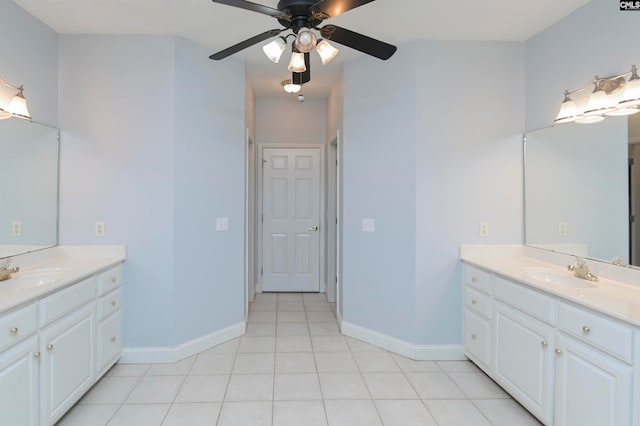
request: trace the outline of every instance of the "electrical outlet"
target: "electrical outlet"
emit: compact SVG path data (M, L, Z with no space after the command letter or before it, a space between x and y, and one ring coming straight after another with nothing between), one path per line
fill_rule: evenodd
M362 231L365 232L375 232L375 219L371 218L363 218L362 221Z
M558 225L558 235L561 236L567 236L567 222L559 222Z
M216 231L224 231L228 230L228 217L217 217L216 220Z
M479 233L480 237L488 237L489 235L489 224L486 222L481 222L479 225Z
M20 221L15 221L13 222L12 223L12 236L21 236L22 234L22 222Z
M95 222L95 236L100 237L104 237L105 235L105 226L104 222Z

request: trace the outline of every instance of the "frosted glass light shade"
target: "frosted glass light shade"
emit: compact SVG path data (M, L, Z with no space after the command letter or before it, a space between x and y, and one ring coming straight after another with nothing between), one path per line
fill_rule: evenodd
M291 56L290 62L288 66L288 70L292 72L301 73L306 71L306 67L303 53L293 52Z
M278 37L263 47L263 50L265 54L272 62L277 63L279 62L280 58L284 51L286 47L286 41L282 37Z
M600 115L585 115L575 120L576 123L585 124L590 124L599 122L603 120L604 120L604 116Z
M316 49L321 59L323 65L325 65L335 58L335 56L339 53L339 49L338 49L331 45L328 41L323 39L317 44Z
M553 123L558 124L566 123L574 121L582 116L581 111L577 107L574 101L569 97L569 93L565 91L565 97L563 101L559 113Z
M288 93L294 94L299 92L301 89L301 85L292 83L292 81L290 80L284 80L282 83L283 89Z
M309 28L304 27L299 30L295 41L295 45L299 52L305 53L309 52L315 48L317 43L317 39L315 35Z
M31 119L27 106L26 101L22 94L22 89L20 89L20 92L16 95L12 99L7 107L6 111L17 117L27 119Z
M627 107L640 106L640 78L638 78L637 74L634 74L636 78L635 79L633 75L625 85L625 89L621 98L618 104L621 107Z
M584 115L586 116L597 115L601 115L613 111L615 107L607 96L606 92L605 92L599 88L599 83L595 82L596 87L590 96L589 101L587 105L584 110Z

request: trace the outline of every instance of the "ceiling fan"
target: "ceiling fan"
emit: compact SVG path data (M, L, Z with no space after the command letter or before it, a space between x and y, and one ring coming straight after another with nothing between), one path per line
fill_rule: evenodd
M285 48L287 39L291 36L297 38L292 45L292 54L289 70L293 72L293 83L304 84L310 80L309 52L314 49L320 54L323 64L328 63L337 54L337 50L327 42L329 40L383 60L389 59L398 50L395 46L338 26L332 25L319 26L323 21L373 1L367 0L280 0L277 5L277 9L244 0L213 0L213 2L261 13L277 19L284 28L280 28L269 30L229 47L210 56L211 60L221 60L238 52L289 30L293 33L279 37L264 47L265 53L273 62L277 62ZM323 39L318 40L312 30L318 31Z

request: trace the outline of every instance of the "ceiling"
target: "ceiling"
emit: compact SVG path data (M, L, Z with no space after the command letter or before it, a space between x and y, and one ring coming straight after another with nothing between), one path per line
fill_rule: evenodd
M590 1L588 0L457 0L453 1L433 0L376 0L325 22L341 26L398 46L414 40L468 40L525 41ZM281 27L275 19L265 15L203 0L13 0L19 5L57 32L64 34L166 34L180 36L206 46L214 53L264 31ZM286 96L279 83L292 75L287 71L288 57L286 53L278 64L274 64L264 56L261 48L265 41L224 60L243 60L256 97ZM362 54L350 48L337 45L341 53L330 63L323 67L316 54L311 55L311 82L305 85L303 91L306 97L326 97L342 68L343 63ZM279 0L254 0L275 9Z

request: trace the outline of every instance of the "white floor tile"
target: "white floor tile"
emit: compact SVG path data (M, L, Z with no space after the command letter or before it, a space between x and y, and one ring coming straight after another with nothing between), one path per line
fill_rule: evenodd
M312 352L311 340L309 336L276 336L276 352Z
M303 298L301 293L279 293L278 296L278 303L285 302L302 302Z
M418 399L418 395L402 373L362 373L363 377L366 384L373 399Z
M382 423L374 405L371 400L364 400L360 401L356 400L351 401L327 400L325 406L329 426L382 426Z
M174 376L184 375L188 374L195 360L196 356L193 356L174 363L160 364L152 364L145 374L148 376L167 376L176 375Z
M351 352L324 352L322 353L315 353L315 356L318 372L329 373L335 373L344 372L357 373L359 370Z
M360 341L352 338L346 337L347 342L352 352L386 352L386 350L382 348Z
M492 426L482 414L469 400L463 399L458 400L426 400L424 401L429 411L439 425L454 426Z
M311 302L305 301L304 306L307 312L333 312L332 308L330 304L326 302Z
M140 379L139 377L103 377L84 396L79 403L82 404L119 404L123 403L134 388Z
M189 373L191 375L200 375L223 374L230 374L234 364L235 354L199 354L196 359Z
M252 302L249 307L249 312L273 312L277 311L277 301L264 301Z
M225 353L236 353L238 350L240 344L241 338L237 338L215 346L201 353L202 354Z
M278 298L278 294L276 293L256 293L254 297L254 301L251 303L256 302L266 302L268 301L273 302L277 302Z
M151 364L124 364L116 363L106 374L107 376L118 377L139 377L145 374L149 368Z
M336 321L335 314L331 311L307 311L307 319L309 323L318 322L325 322Z
M261 337L270 336L276 336L276 326L275 322L273 323L248 323L247 326L245 336L252 336L256 337L257 336Z
M465 398L465 395L447 375L443 373L404 373L417 392L419 397L423 399L442 399Z
M222 408L217 426L272 426L272 401L264 402L224 402Z
M122 405L115 414L107 426L160 426L164 418L170 407L170 404L134 404L132 405Z
M389 353L385 352L355 352L353 355L359 368L363 372L400 372L400 369Z
M327 303L326 293L303 293L303 299L305 303L308 302L323 302Z
M407 358L396 354L392 354L392 356L403 372L440 372L442 371L438 365L435 361L418 361Z
M299 400L318 400L322 399L318 377L317 373L307 373L303 374L276 374L274 386L274 400L296 401Z
M341 336L337 323L335 322L321 322L309 323L309 332L312 336L329 335L336 335Z
M316 373L316 365L313 353L309 352L300 353L288 352L281 352L276 354L275 363L275 373Z
M273 408L273 426L326 426L327 422L325 414L324 405L322 401L275 401Z
M361 375L357 373L319 373L319 377L323 396L325 400L330 399L370 399L371 397Z
M482 372L476 365L469 361L436 361L439 367L445 372Z
M238 353L233 368L233 374L265 374L274 373L275 355L274 353Z
M221 403L174 403L167 414L162 426L215 426L217 421L221 406Z
M374 402L385 426L438 426L434 419L428 411L422 401L418 400L375 400Z
M449 376L465 394L469 398L477 398L481 399L490 398L511 398L508 394L487 376L483 373L449 373Z
M303 312L305 309L305 307L301 300L300 301L294 302L278 302L277 307L277 311L280 312Z
M276 322L276 318L277 316L276 311L266 312L255 311L251 311L248 316L248 323L271 323Z
M306 323L307 321L306 317L305 312L280 312L280 310L277 314L277 323Z
M175 399L176 402L187 403L214 402L223 401L229 379L229 375L200 375L196 376L187 376L185 381Z
M151 404L172 403L180 388L185 380L185 376L146 376L141 379L125 401L126 404Z
M253 375L232 375L227 389L226 400L229 401L271 401L273 398L273 382L274 376L270 374L257 374Z
M339 335L334 336L314 336L311 338L314 352L344 352L349 351L349 348L344 337Z
M483 399L479 400L473 400L474 405L487 417L493 426L510 426L514 425L523 426L541 426L540 422L517 402L512 399Z
M309 329L307 323L280 323L277 325L276 336L309 336Z
M119 404L78 404L73 407L55 426L102 426L106 425L121 405Z
M259 337L244 336L241 340L238 350L238 353L255 353L274 352L275 348L275 337L271 336Z

